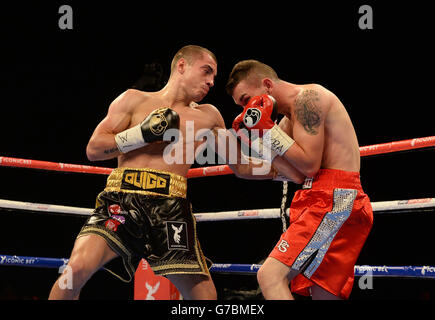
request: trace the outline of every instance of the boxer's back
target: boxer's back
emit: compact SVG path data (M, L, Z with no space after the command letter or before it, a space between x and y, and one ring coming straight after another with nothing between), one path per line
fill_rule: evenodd
M320 99L325 100L318 105L324 105L325 119L324 140L325 138L321 168L338 169L348 171L353 171L358 172L360 169L360 156L358 140L351 120L347 111L342 103L334 93L319 85L306 85L303 90L316 90L319 94Z

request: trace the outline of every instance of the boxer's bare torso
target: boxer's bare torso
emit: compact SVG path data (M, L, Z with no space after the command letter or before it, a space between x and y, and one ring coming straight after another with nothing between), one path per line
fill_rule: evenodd
M279 125L296 143L288 149L284 156L297 169L306 176L311 177L321 168L336 169L359 172L360 168L360 158L359 147L355 131L350 118L344 106L334 94L325 88L317 84L297 85L280 80L274 82L272 95L278 101L277 112L284 115ZM244 107L252 97L264 93L264 89L254 87L246 81L242 81L234 88L233 97L235 102Z
M119 109L117 113L117 120L124 129L137 125L153 111L161 107L169 107L180 116L179 141L182 149L178 149L178 153L184 158L173 161L174 157L168 157L169 161L164 157L165 148L171 150L170 142L154 143L148 145L142 148L123 154L118 155L118 167L150 168L167 171L180 175L185 176L192 165L195 152L199 146L203 145L204 140L195 141L196 134L199 130L204 129L215 130L220 128L224 129L224 122L218 110L213 106L209 104L202 104L198 105L194 103L187 105L180 103L173 105L168 104L160 92L144 92L130 89L120 96L119 101L123 106L117 105ZM105 152L110 153L110 148ZM109 110L109 117L112 115ZM176 152L172 147L173 153ZM175 142L173 146L175 149ZM115 152L118 150L111 150Z
M311 84L295 87L296 96L288 96L288 112L284 112L285 116L281 121L280 126L291 137L303 145L304 140L323 134L323 150L320 167L322 168L337 169L348 171L354 171L358 172L360 169L360 157L359 146L356 134L350 118L344 106L338 98L330 91L319 85Z

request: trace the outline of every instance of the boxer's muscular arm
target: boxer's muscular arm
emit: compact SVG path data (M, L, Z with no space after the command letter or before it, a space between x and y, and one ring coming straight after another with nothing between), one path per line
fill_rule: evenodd
M87 146L86 151L87 156L90 161L97 161L115 158L121 154L115 142L115 135L129 127L132 115L132 108L134 101L134 94L129 89L113 101L110 106L106 117L98 124L91 137Z
M262 170L261 175L255 176L252 173L252 169L258 167L262 167L258 160L256 165L249 157L244 156L241 150L240 145L235 136L231 132L227 130L222 116L216 107L209 105L208 110L208 116L213 118L215 121L215 125L211 128L214 134L215 140L215 144L213 147L216 154L223 159L224 159L236 176L243 178L251 177L249 179L272 179L272 174L270 171L270 165L268 171Z
M215 149L217 154L227 161L228 165L238 178L261 180L272 179L276 177L276 171L280 172L280 175L296 183L302 183L305 177L291 166L283 157L275 157L273 164L274 170L268 162L245 156L241 151L241 147L240 143L232 133L226 129L224 121L220 114L216 109L216 125L213 129L215 133ZM225 146L222 144L226 138Z
M233 134L229 133L230 139L237 140L233 143L237 144L238 162L234 164L229 163L229 166L236 175L240 178L255 180L275 179L278 173L284 180L289 180L297 184L303 183L305 176L297 170L283 157L276 156L273 161L272 165L267 161L245 156L241 151L240 143Z
M259 180L274 179L275 174L270 163L254 158L249 157L243 154L240 143L234 135L223 127L217 127L216 129L224 133L227 139L227 143L225 147L217 146L218 154L222 157L226 159L228 165L237 177L246 179ZM222 137L216 143L222 142Z
M285 157L280 156L276 156L273 162L273 165L280 175L294 182L300 184L304 182L305 176L298 170L289 162L287 161ZM279 127L286 132L292 132L292 126L288 118L284 117L279 123Z
M293 129L293 138L295 142L285 153L283 157L289 162L298 170L308 177L313 177L320 168L323 154L325 135L325 118L328 111L329 111L331 98L326 89L318 85L312 88L304 91L296 98L294 114L295 118Z

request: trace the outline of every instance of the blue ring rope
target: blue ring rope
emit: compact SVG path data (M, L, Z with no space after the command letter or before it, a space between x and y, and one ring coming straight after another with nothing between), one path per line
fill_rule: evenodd
M355 266L355 276L363 276L392 277L428 278L432 278L435 279L435 266L364 266ZM33 257L4 255L0 255L0 266L16 266L27 267L50 268L59 268L67 264L68 259ZM222 273L255 274L256 274L261 266L260 264L213 264L209 272Z
M67 264L68 259L51 258L33 257L4 255L0 255L0 265L15 266L31 267L48 268L59 268L62 266Z

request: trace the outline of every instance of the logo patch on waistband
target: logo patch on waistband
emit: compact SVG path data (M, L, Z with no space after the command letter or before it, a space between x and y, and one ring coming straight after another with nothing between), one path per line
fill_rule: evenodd
M153 192L162 194L169 195L170 175L155 172L139 171L129 170L125 170L123 174L122 180L121 189L132 190L140 190Z
M187 223L183 222L167 221L166 224L168 244L168 250L188 250L188 244Z
M314 178L306 178L303 185L302 184L302 189L311 189L312 187L312 185Z

